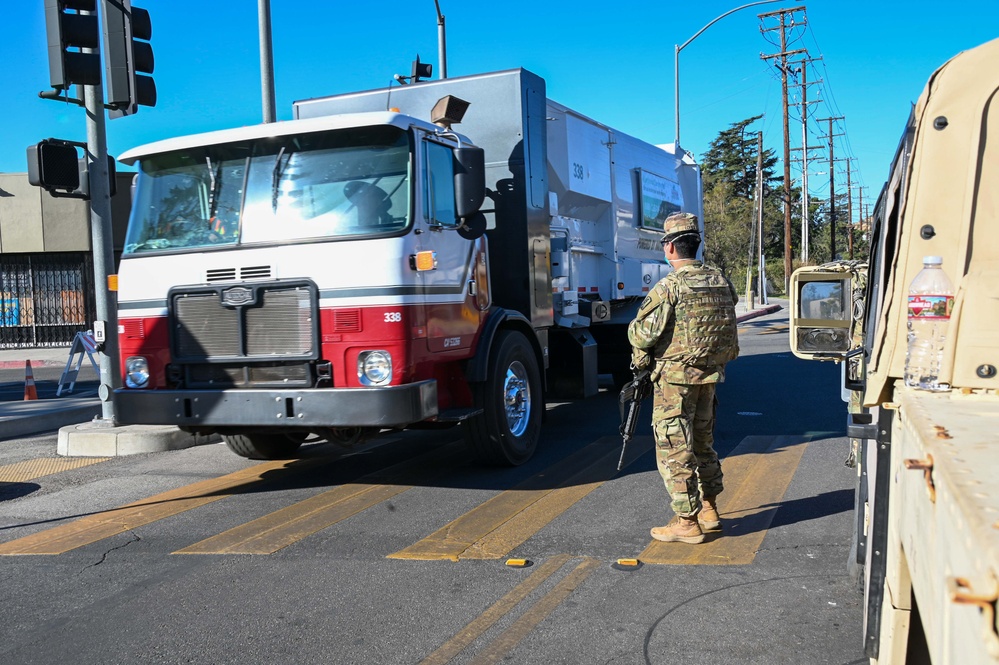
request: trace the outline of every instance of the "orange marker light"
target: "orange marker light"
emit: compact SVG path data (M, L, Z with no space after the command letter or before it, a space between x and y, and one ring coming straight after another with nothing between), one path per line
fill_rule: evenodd
M436 251L421 251L410 257L411 267L417 271L427 271L436 269L437 266Z
M111 292L117 292L118 288L118 278L117 274L107 275L107 280L108 290Z

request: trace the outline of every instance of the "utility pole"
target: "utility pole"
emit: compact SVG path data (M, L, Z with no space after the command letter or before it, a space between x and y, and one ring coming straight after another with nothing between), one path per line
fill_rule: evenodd
M836 120L843 120L842 116L834 117L819 119L818 122L828 122L828 137L829 185L830 207L830 260L836 260L836 216L835 193L835 178L834 137L843 134L834 134L832 123Z
M746 300L752 310L754 301L752 294L752 278L754 259L758 266L762 266L762 260L755 258L756 238L759 234L759 256L762 257L762 230L757 234L758 220L762 220L763 194L763 176L762 163L763 155L762 132L757 132L757 160L754 195L754 217L750 228L749 251L747 263L746 292ZM765 301L761 278L759 292L762 305Z
M757 208L757 236L758 258L758 277L760 304L765 305L769 303L766 285L766 267L763 249L763 187L764 189L762 166L763 142L762 132L757 132L757 139L758 162L757 177L757 197L759 201Z
M801 95L802 155L802 191L801 238L800 257L803 264L809 260L809 214L810 198L808 180L807 120L808 114L807 107L809 103L816 103L822 100L816 100L812 102L807 102L807 91L809 83L807 79L807 65L815 59L821 60L821 58L804 58L798 62L800 75Z
M854 260L853 239L853 222L851 168L852 159L846 159L847 173L847 205L848 209L847 230L847 235L848 255L850 260Z
M788 103L788 56L808 52L804 49L788 51L787 33L790 28L808 23L803 15L801 23L795 23L794 14L805 10L804 6L787 9L757 15L762 20L775 16L779 17L779 25L775 28L761 28L761 32L780 30L780 53L760 56L763 60L779 59L777 66L781 72L782 84L784 163L783 192L784 218L784 293L788 293L790 288L791 262L791 193Z

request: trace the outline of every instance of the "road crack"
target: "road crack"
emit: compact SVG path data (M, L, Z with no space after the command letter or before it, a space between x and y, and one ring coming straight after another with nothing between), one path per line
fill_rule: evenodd
M128 541L109 549L102 554L99 560L81 570L80 575L87 570L98 566L104 563L109 555L113 552L124 548L131 544L142 540L140 536L133 531L129 530L128 533L131 537Z

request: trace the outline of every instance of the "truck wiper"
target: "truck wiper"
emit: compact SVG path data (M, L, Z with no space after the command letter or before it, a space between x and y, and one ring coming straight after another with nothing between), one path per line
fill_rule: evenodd
M209 205L208 219L210 223L215 216L219 189L221 184L221 174L222 160L219 160L217 166L213 169L210 156L206 156L206 161L210 180Z
M272 173L272 211L276 212L278 197L278 189L284 169L290 161L290 153L287 160L282 165L282 159L285 153L286 148L282 146L277 155Z

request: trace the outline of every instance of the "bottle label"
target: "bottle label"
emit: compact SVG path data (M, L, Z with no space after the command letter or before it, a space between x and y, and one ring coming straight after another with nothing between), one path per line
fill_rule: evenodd
M919 294L919 295L908 295L908 318L923 320L947 320L950 316L954 299L952 295Z

